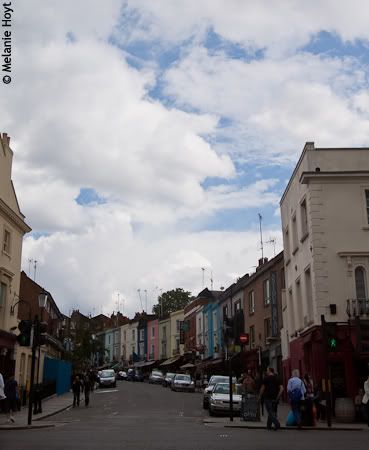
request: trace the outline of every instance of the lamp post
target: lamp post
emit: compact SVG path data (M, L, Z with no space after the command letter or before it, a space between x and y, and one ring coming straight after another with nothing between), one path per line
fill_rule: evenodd
M36 350L41 344L40 339L41 331L41 322L36 314L32 326L32 350L31 369L30 392L29 402L28 409L28 425L31 425L32 421L32 406L35 400L34 384L35 368ZM47 303L47 293L43 290L38 296L38 304L42 312L43 308L45 308Z

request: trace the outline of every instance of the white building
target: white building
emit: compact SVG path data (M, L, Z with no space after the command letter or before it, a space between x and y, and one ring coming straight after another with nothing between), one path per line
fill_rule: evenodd
M360 311L367 314L360 314L361 318L369 318L368 297L369 273L369 148L315 148L314 143L307 143L280 202L283 233L286 289L283 301L283 328L281 332L284 374L287 379L292 368L299 368L301 372L310 372L316 381L324 377L324 347L320 327L322 314L327 322L347 322ZM356 361L358 339L349 327L340 327L337 331L338 347L336 355L330 355L331 364L338 396L352 395L362 370L362 364Z

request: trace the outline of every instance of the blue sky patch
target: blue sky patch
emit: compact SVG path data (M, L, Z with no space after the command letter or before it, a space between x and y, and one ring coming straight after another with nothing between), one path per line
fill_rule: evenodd
M102 204L106 203L106 199L100 196L99 195L95 189L91 188L81 188L80 191L79 195L75 198L76 203L82 206L94 205L98 204Z

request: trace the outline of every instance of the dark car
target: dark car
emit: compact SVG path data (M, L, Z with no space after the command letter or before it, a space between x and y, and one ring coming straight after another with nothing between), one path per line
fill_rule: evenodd
M141 371L137 370L135 372L134 381L136 381L143 382L144 380L144 375Z
M135 373L136 375L135 369L130 368L129 370L128 368L127 375L127 381L135 381Z

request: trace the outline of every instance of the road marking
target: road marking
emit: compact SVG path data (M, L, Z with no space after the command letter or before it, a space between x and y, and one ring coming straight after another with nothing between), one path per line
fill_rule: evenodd
M118 392L117 388L116 390L108 390L100 391L100 390L96 392L96 394L100 394L114 392Z
M179 414L180 417L183 417L184 413L183 411L180 411Z
M222 434L220 435L219 436L219 437L226 438L229 436L226 434Z

